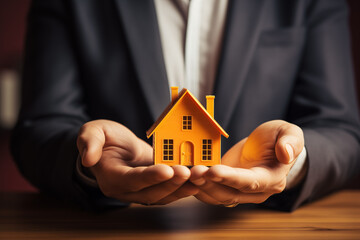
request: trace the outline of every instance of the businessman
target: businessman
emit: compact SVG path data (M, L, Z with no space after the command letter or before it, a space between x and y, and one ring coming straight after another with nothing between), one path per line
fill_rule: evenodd
M164 204L192 195L205 203L235 206L240 203L262 203L280 209L291 210L341 187L360 169L360 129L354 89L347 23L347 9L344 1L301 1L236 1L166 0L144 1L73 1L67 0L45 1L33 1L30 12L24 65L22 106L19 121L13 135L12 150L16 161L24 175L39 189L92 206L110 206L133 202L148 204ZM168 88L173 85L189 88L199 99L213 92L216 96L215 118L231 136L229 140L223 141L223 165L211 167L197 166L190 170L182 166L152 165L152 147L144 140L146 131L161 113L170 100Z

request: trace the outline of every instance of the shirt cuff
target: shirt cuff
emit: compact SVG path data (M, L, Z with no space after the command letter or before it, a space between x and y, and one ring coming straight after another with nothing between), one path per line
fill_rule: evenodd
M286 185L285 189L288 190L293 188L297 186L304 178L307 172L308 168L308 164L306 148L304 147L302 151L298 156L294 164L290 170L286 178Z
M91 176L90 175L82 165L81 162L81 158L79 154L76 161L76 174L78 178L82 183L87 185L88 186L95 188L99 188L97 182L95 178Z

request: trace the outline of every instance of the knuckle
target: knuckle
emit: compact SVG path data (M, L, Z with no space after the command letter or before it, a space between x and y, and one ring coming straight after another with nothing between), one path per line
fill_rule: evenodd
M285 179L283 180L279 183L274 186L273 188L273 192L275 193L279 193L283 192L286 186L286 181Z
M253 191L258 191L260 189L260 185L258 181L254 181L250 186L250 190Z
M256 181L254 181L245 187L244 191L249 192L258 192L260 189L260 184L259 182L255 180Z

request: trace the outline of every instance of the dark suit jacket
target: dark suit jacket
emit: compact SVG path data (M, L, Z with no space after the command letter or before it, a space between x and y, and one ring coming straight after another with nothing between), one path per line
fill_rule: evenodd
M38 188L62 197L93 204L111 204L98 190L85 188L74 176L74 166L77 155L76 140L78 130L83 123L95 119L110 119L124 124L138 136L145 139L145 133L170 101L169 90L154 5L153 1L127 0L89 0L85 1L67 0L39 0L33 2L29 16L23 79L23 90L22 107L18 124L13 134L12 149L15 159L24 175ZM222 50L215 83L215 118L231 136L228 140L223 139L223 153L262 123L274 119L282 119L299 125L304 131L309 163L309 168L306 178L301 186L294 190L271 197L266 204L290 210L342 186L359 169L360 151L359 143L360 133L358 114L356 106L347 22L347 9L344 1L334 0L311 1L301 0L230 0Z

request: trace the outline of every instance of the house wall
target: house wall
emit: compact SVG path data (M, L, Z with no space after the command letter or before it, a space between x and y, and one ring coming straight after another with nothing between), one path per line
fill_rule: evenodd
M180 164L180 146L183 141L191 141L194 146L194 165L205 165L210 166L222 163L221 162L221 135L214 125L212 125L208 119L203 114L201 109L197 108L190 99L184 98L182 102L174 107L158 126L154 134L155 152L154 150L155 160L155 164L159 164L176 165ZM163 139L173 139L174 145L174 161L163 161ZM212 161L202 161L202 139L212 139ZM192 130L182 130L182 117L185 115L192 115Z

